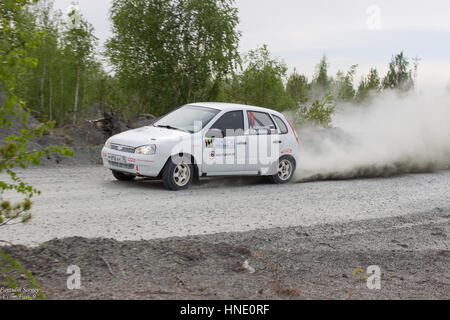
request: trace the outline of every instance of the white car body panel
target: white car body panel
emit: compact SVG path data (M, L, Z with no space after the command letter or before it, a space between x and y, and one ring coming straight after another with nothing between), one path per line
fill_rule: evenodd
M284 155L290 155L298 164L298 142L296 136L284 115L276 111L264 108L237 104L215 103L195 103L187 105L216 109L220 111L203 129L196 133L192 133L176 130L149 126L127 131L111 137L108 141L114 148L103 147L102 156L104 166L112 170L140 176L158 177L170 157L180 153L193 155L200 175L216 176L243 175L266 175L273 174L269 170L274 162ZM243 135L214 138L212 147L207 148L205 135L222 116L228 112L241 110L244 114L244 131ZM276 132L268 135L250 135L249 122L247 111L261 112L269 114L276 125ZM152 155L144 155L132 153L132 149L151 144L156 146L156 153ZM289 131L287 134L279 134L278 126L273 118L274 115L281 117ZM252 146L258 138L258 151L253 150ZM269 152L260 153L259 148ZM225 146L223 153L221 146ZM125 149L119 150L122 145Z

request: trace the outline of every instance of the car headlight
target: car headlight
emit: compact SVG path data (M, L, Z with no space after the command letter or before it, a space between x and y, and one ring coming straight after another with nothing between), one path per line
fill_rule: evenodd
M135 153L137 154L148 155L152 155L156 153L156 145L145 145L147 146L142 146L135 149Z
M105 148L111 149L111 143L109 138L105 143Z

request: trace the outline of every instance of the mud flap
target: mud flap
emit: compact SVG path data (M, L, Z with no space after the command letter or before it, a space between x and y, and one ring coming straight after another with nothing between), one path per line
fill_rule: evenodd
M200 184L200 179L199 170L197 166L197 165L194 164L194 172L193 181L192 179L193 184L198 185Z

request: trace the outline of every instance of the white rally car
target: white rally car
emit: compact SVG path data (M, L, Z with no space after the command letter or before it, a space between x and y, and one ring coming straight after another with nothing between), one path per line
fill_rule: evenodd
M165 186L172 191L186 189L194 181L199 181L199 177L212 176L267 176L273 183L282 184L289 182L293 177L298 161L298 138L296 132L285 116L278 112L265 108L243 105L219 103L196 103L183 106L163 117L152 125L124 132L109 138L102 151L103 165L111 170L117 180L130 181L138 177L154 177L161 178Z

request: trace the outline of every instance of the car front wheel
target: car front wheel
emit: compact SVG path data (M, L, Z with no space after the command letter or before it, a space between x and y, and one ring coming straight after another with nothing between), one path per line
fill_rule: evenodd
M194 168L190 160L185 157L177 157L169 160L163 172L163 183L166 188L170 190L175 191L184 190L188 188L191 183L193 179L194 173Z
M274 171L275 173L274 175L270 176L269 175L269 179L272 183L277 184L285 184L290 182L293 177L296 168L296 164L294 159L293 158L288 156L283 156L285 157L280 158Z

